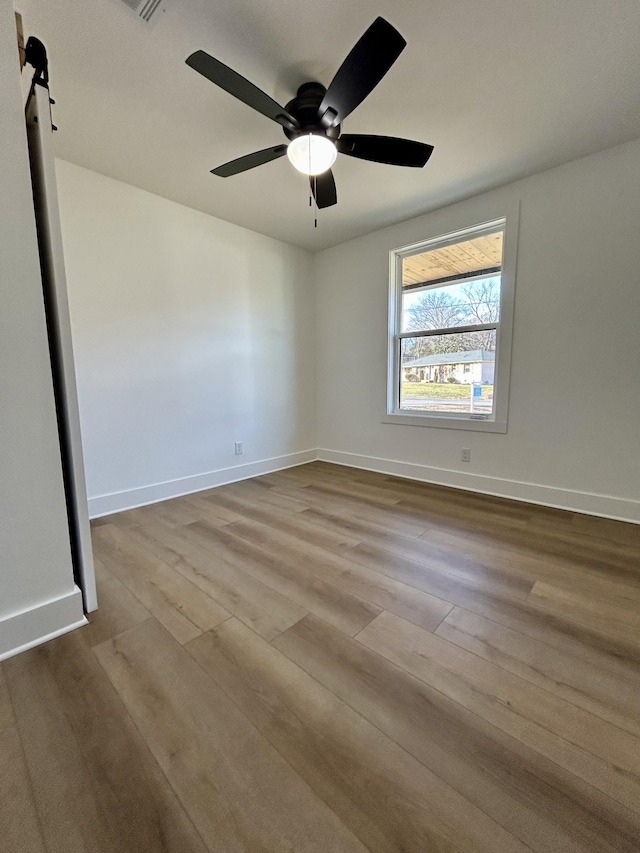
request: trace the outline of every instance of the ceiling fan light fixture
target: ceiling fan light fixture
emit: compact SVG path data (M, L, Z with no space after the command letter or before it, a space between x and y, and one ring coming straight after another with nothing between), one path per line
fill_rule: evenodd
M306 175L319 175L331 168L337 157L337 150L333 141L322 135L310 133L298 136L289 143L287 150L288 159L297 170Z

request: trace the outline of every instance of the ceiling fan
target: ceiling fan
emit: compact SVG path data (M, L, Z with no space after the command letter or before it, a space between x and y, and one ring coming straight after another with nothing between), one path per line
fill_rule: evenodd
M212 173L221 177L230 177L286 155L299 171L310 176L311 188L318 207L323 209L337 203L335 181L331 169L338 153L370 161L401 166L424 167L434 148L424 143L394 137L341 133L342 122L367 96L387 73L407 43L394 27L379 16L355 45L342 64L327 89L318 82L307 82L300 86L295 97L283 107L241 75L203 51L195 51L185 62L205 77L249 106L281 125L289 142L246 155L213 169Z

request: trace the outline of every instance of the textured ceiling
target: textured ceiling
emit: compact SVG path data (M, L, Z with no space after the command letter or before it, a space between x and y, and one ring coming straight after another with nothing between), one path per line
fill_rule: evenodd
M56 150L62 158L254 230L312 250L323 248L512 180L640 136L640 4L635 0L400 0L382 5L365 0L167 0L165 12L149 25L137 19L120 0L16 0L25 18L25 33L39 36L48 47L57 125ZM338 206L320 212L318 229L314 230L306 180L284 158L228 180L211 176L208 170L232 158L285 141L280 127L237 101L186 66L184 59L200 48L227 63L284 104L300 83L315 78L326 85L353 44L378 14L385 16L405 37L409 44L384 80L344 124L344 132L406 136L436 145L434 154L424 170L389 167L340 156L334 168L338 189Z

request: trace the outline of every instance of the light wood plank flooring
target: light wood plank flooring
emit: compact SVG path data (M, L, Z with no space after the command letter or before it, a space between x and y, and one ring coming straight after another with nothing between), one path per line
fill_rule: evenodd
M436 487L323 463L312 464L101 519L93 525L100 608L86 627L0 664L0 849L5 853L235 853L360 851L434 853L574 853L640 850L640 527Z

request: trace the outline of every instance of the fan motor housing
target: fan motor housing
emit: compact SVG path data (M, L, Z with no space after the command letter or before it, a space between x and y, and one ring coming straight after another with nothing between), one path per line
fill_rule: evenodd
M284 132L288 139L292 140L300 136L315 133L336 140L340 134L340 124L326 126L319 115L319 109L327 89L322 84L315 82L306 82L299 87L295 97L284 108L300 122L300 127L294 130L283 127Z

